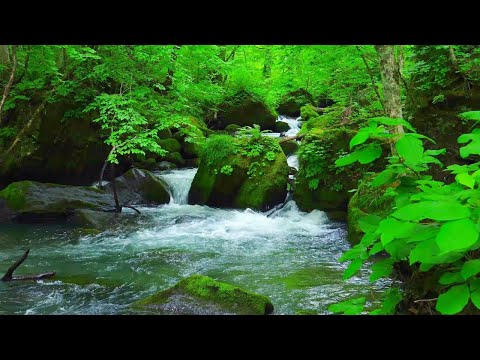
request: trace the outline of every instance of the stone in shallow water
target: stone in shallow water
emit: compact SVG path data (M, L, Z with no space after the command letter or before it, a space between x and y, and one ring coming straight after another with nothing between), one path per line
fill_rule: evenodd
M142 308L156 313L165 314L182 314L205 315L225 314L240 315L263 315L272 313L274 308L268 297L248 291L226 283L219 282L206 276L198 275L193 275L178 282L175 286L138 301L131 305L135 308Z

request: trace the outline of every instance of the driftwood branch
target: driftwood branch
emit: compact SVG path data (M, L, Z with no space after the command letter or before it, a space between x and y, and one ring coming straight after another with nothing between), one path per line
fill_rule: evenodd
M9 268L5 274L0 280L6 282L12 281L29 280L36 280L47 279L52 277L57 273L53 272L49 272L36 275L13 276L14 271L26 260L29 254L30 250L31 249L27 249L20 259L19 259Z
M139 214L141 214L141 212L133 206L131 205L123 205L123 207L129 208L134 210L135 211Z

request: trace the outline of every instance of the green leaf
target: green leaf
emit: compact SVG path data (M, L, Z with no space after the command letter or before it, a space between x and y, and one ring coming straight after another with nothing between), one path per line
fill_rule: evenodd
M410 134L405 134L401 139L397 141L396 145L395 145L399 156L404 159L404 162L408 164L417 164L421 162L423 157L424 149L422 141L412 136L407 136Z
M372 272L369 279L371 283L383 277L389 276L392 273L394 260L393 258L389 258L378 261L371 266Z
M480 259L475 259L477 260L470 260L465 262L462 267L461 272L461 276L466 280L472 276L477 275L480 271Z
M464 112L459 114L459 117L466 120L480 121L480 111L467 111L469 112Z
M475 129L469 134L464 134L459 137L457 141L460 143L466 143L470 142L469 144L460 148L460 154L462 158L466 158L472 154L476 155L480 154L480 131L479 129Z
M392 183L395 180L397 173L390 169L388 169L379 173L373 180L371 184L373 187L377 187L388 183Z
M363 128L351 139L350 144L350 149L351 149L357 145L363 144L369 137L370 133L370 130L367 128Z
M460 273L461 272L457 272L451 273L452 272L447 272L442 275L439 280L439 283L443 285L448 285L459 282L464 282L464 280Z
M358 272L362 266L363 262L361 259L356 259L352 261L344 272L343 276L343 280L346 280L350 278Z
M346 315L353 315L360 314L363 310L367 298L363 297L347 300L334 304L333 304L328 307L328 311L335 313L343 313Z
M442 225L435 239L437 245L442 252L452 252L466 249L472 245L475 244L478 239L479 234L474 223L469 219L463 219L459 220L451 221Z
M403 119L399 118L379 117L375 117L370 119L370 121L390 126L402 125L403 126L409 130L413 132L417 132L415 130L410 123Z
M470 296L471 296L472 303L478 308L476 309L480 309L480 289L478 289L476 290L471 292Z
M456 175L455 179L458 183L468 187L471 189L473 189L475 185L475 178L467 173L463 173Z
M377 231L381 233L381 241L384 246L392 241L397 238L402 238L410 236L413 233L417 226L417 224L413 223L400 221L396 219L392 218L388 218L380 222L379 226Z
M361 254L366 252L366 247L362 244L357 244L352 248L343 253L341 257L337 261L342 262L349 260L353 260L361 257Z
M470 292L469 288L467 284L463 284L461 285L453 286L446 292L440 295L438 298L436 306L436 310L443 314L451 315L460 312L467 304L469 300L470 296Z
M383 250L384 250L384 247L382 243L380 242L378 242L370 249L369 254L371 256L378 253Z
M357 150L358 154L358 161L362 164L366 164L371 162L375 160L380 157L382 153L382 149L380 145L376 143L371 143L365 147L360 150Z
M358 153L354 152L354 153L347 154L347 155L336 160L335 163L336 166L339 167L345 166L354 163L358 158Z
M439 221L455 220L465 218L470 216L470 209L456 202L444 201L425 201L408 205L395 211L392 215L394 217L401 220L412 221L419 221L427 218Z
M358 222L360 228L363 232L367 233L376 231L380 222L382 221L382 217L375 215L369 215L359 219Z

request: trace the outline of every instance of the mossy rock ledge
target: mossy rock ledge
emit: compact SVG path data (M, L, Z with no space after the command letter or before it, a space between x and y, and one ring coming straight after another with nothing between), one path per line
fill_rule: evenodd
M234 315L264 315L271 314L275 308L268 297L248 291L233 285L217 281L209 277L197 274L183 279L174 286L166 290L157 293L132 304L132 308L145 310L149 312L164 314L213 315L229 314Z
M310 104L314 104L314 100L312 96L309 92L304 89L299 89L288 93L283 96L277 108L277 112L282 115L296 117L300 116L300 111L301 107Z
M226 208L250 209L265 211L283 202L286 198L289 169L286 157L275 139L267 137L263 137L257 142L271 149L270 155L274 156L270 160L266 159L264 154L255 157L242 155L241 151L227 155L225 158L216 159L214 164L208 163L208 151L202 154L198 170L193 180L189 193L189 204L195 204ZM227 165L231 167L231 174L223 173L222 168ZM233 136L231 142L235 141Z
M72 186L46 183L42 183L31 181L19 181L11 184L0 192L0 222L34 222L56 220L67 220L78 209L87 209L100 212L109 209L113 208L113 198L111 194L101 190L90 187Z

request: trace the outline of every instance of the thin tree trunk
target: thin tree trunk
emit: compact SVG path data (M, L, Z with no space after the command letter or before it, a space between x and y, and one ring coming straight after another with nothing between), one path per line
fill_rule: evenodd
M12 55L13 59L13 62L8 82L4 90L1 101L0 102L0 126L2 123L2 115L3 107L7 98L13 83L16 70L17 66L16 45L13 45Z
M271 46L267 45L266 44L264 60L263 75L267 79L271 77L271 69L272 59Z
M402 112L401 95L399 63L395 59L395 45L375 45L379 60L384 96L385 111L387 116L393 118L402 118L403 116ZM397 125L393 132L400 133L404 133L403 126Z
M10 59L8 45L0 45L0 64L7 66L10 64Z
M452 67L455 71L456 72L460 72L458 61L458 60L455 54L454 48L451 46L449 46L449 59L452 65Z
M122 211L122 207L119 202L116 185L115 174L115 167L113 163L111 163L112 181L112 187L115 204L115 208L116 212L120 212Z
M377 85L376 85L374 76L372 71L364 54L361 50L359 46L356 46L356 47L360 54L367 70L367 72L370 78L372 86L381 105L384 110L385 111L386 111L384 103L378 89Z
M114 146L111 150L106 159L102 167L99 178L99 189L103 189L103 184L102 186L104 176L104 172L105 172L108 161L108 159L112 153L116 150L116 146Z

